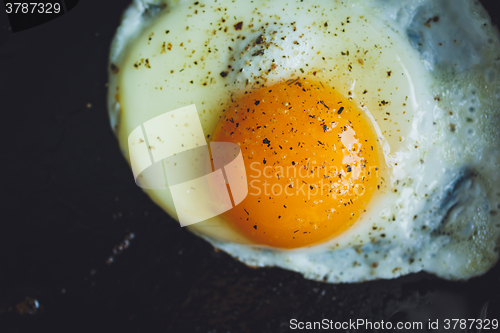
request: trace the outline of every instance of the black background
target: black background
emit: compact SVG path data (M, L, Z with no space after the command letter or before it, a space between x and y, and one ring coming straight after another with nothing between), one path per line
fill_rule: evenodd
M123 11L131 0L115 1L82 0L72 11L49 23L15 34L10 31L5 13L0 12L0 141L2 164L2 206L0 216L0 332L86 332L90 330L100 332L288 332L291 317L304 321L359 319L403 321L454 318L478 318L483 307L488 303L488 318L500 318L500 270L498 265L484 276L465 282L444 281L422 272L394 280L352 284L333 285L304 280L299 274L275 268L251 269L213 248L209 244L179 227L134 184L131 172L119 151L116 139L110 129L106 107L107 62L109 46ZM131 231L136 235L130 246L110 264L105 263L114 249ZM484 1L493 16L498 16L497 0ZM35 298L41 306L30 314L22 311Z

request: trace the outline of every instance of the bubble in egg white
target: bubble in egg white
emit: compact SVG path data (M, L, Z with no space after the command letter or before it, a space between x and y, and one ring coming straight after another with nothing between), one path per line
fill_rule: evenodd
M471 137L475 135L475 131L474 128L468 127L467 130L467 134Z

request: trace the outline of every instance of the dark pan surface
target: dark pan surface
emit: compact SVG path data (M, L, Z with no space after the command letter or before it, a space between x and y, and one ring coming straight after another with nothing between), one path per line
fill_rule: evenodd
M326 318L341 322L358 319L426 322L430 319L481 318L484 308L488 318L500 318L500 269L498 265L484 276L465 282L444 281L425 273L415 274L394 280L352 284L332 285L305 280L298 274L274 268L251 269L220 252L215 252L209 244L180 228L133 183L131 174L108 124L106 105L107 60L109 46L123 10L131 0L115 1L82 0L75 9L58 19L36 28L15 34L9 32L5 14L0 12L0 85L2 128L3 191L0 238L0 332L195 332L288 332L290 319L295 318L301 321L319 321ZM114 248L132 234L131 245L109 263ZM500 17L497 0L484 2L497 24Z

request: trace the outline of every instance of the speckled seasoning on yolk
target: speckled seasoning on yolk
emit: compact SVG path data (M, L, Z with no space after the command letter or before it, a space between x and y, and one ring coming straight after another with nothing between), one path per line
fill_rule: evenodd
M362 213L377 187L379 164L377 136L365 117L364 112L334 90L319 82L295 79L247 93L228 107L213 136L213 141L232 142L239 144L244 158L249 186L249 194L243 202L223 215L235 228L256 243L281 248L296 248L316 244L329 239L350 227Z

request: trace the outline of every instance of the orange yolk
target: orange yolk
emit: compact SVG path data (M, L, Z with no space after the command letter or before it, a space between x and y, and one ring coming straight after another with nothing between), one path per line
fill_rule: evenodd
M236 229L255 243L280 248L296 248L318 244L334 237L353 225L365 208L377 186L379 162L377 136L365 117L364 112L334 90L318 82L302 80L292 80L257 90L246 94L230 106L214 132L213 142L232 142L240 145L245 165L249 190L247 197L237 206L223 214L224 218Z

